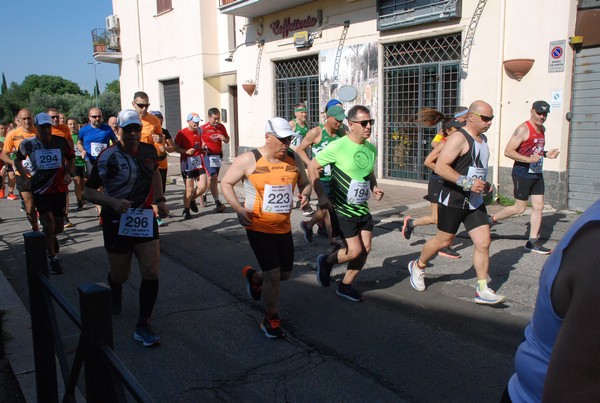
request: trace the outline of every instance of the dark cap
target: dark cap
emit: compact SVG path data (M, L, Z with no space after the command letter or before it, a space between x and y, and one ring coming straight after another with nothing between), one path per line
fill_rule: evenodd
M550 105L546 102L542 100L538 100L540 101L535 101L532 106L532 110L533 109L538 113L549 113L550 111Z

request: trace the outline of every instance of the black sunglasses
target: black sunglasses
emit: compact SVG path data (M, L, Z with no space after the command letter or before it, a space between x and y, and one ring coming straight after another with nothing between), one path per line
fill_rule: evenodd
M482 115L478 113L472 112L474 114L480 117L482 121L487 123L488 122L492 121L494 117L493 115L491 116Z
M53 119L59 119L59 116L58 115L54 116L50 115L51 119L55 120Z
M372 127L373 126L375 121L374 119L369 119L371 120L353 121L355 120L351 121L354 123L358 123L364 128L366 128L369 123Z
M150 103L136 103L136 104L140 109L147 108L150 106Z
M97 118L102 118L102 115L90 115L90 118L99 119Z

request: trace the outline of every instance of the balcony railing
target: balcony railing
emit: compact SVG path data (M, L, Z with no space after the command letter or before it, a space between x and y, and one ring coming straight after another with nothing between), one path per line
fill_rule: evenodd
M101 28L97 28L92 31L93 53L110 52L120 52L121 50L119 36L117 32L113 30L109 30Z
M93 55L95 60L102 62L113 63L120 63L122 58L120 40L118 32L115 30L109 30L101 28L95 28L92 32Z

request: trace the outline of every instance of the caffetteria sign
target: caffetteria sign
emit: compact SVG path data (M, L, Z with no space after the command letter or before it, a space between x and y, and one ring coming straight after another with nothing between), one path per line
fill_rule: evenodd
M274 21L269 25L275 35L280 35L285 38L288 37L290 32L304 29L315 26L317 22L316 17L308 16L303 19L295 19L293 20L289 17L284 18L283 21L279 20Z

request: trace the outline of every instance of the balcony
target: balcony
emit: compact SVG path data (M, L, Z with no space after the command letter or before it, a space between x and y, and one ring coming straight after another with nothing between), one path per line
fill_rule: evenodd
M283 1L279 0L220 0L219 9L222 14L226 14L245 17L252 19L261 17L298 6L312 2L314 0L287 0Z
M121 62L122 58L119 36L117 30L110 30L99 28L97 28L92 31L93 55L94 59L101 62L111 63L115 63L117 64Z

